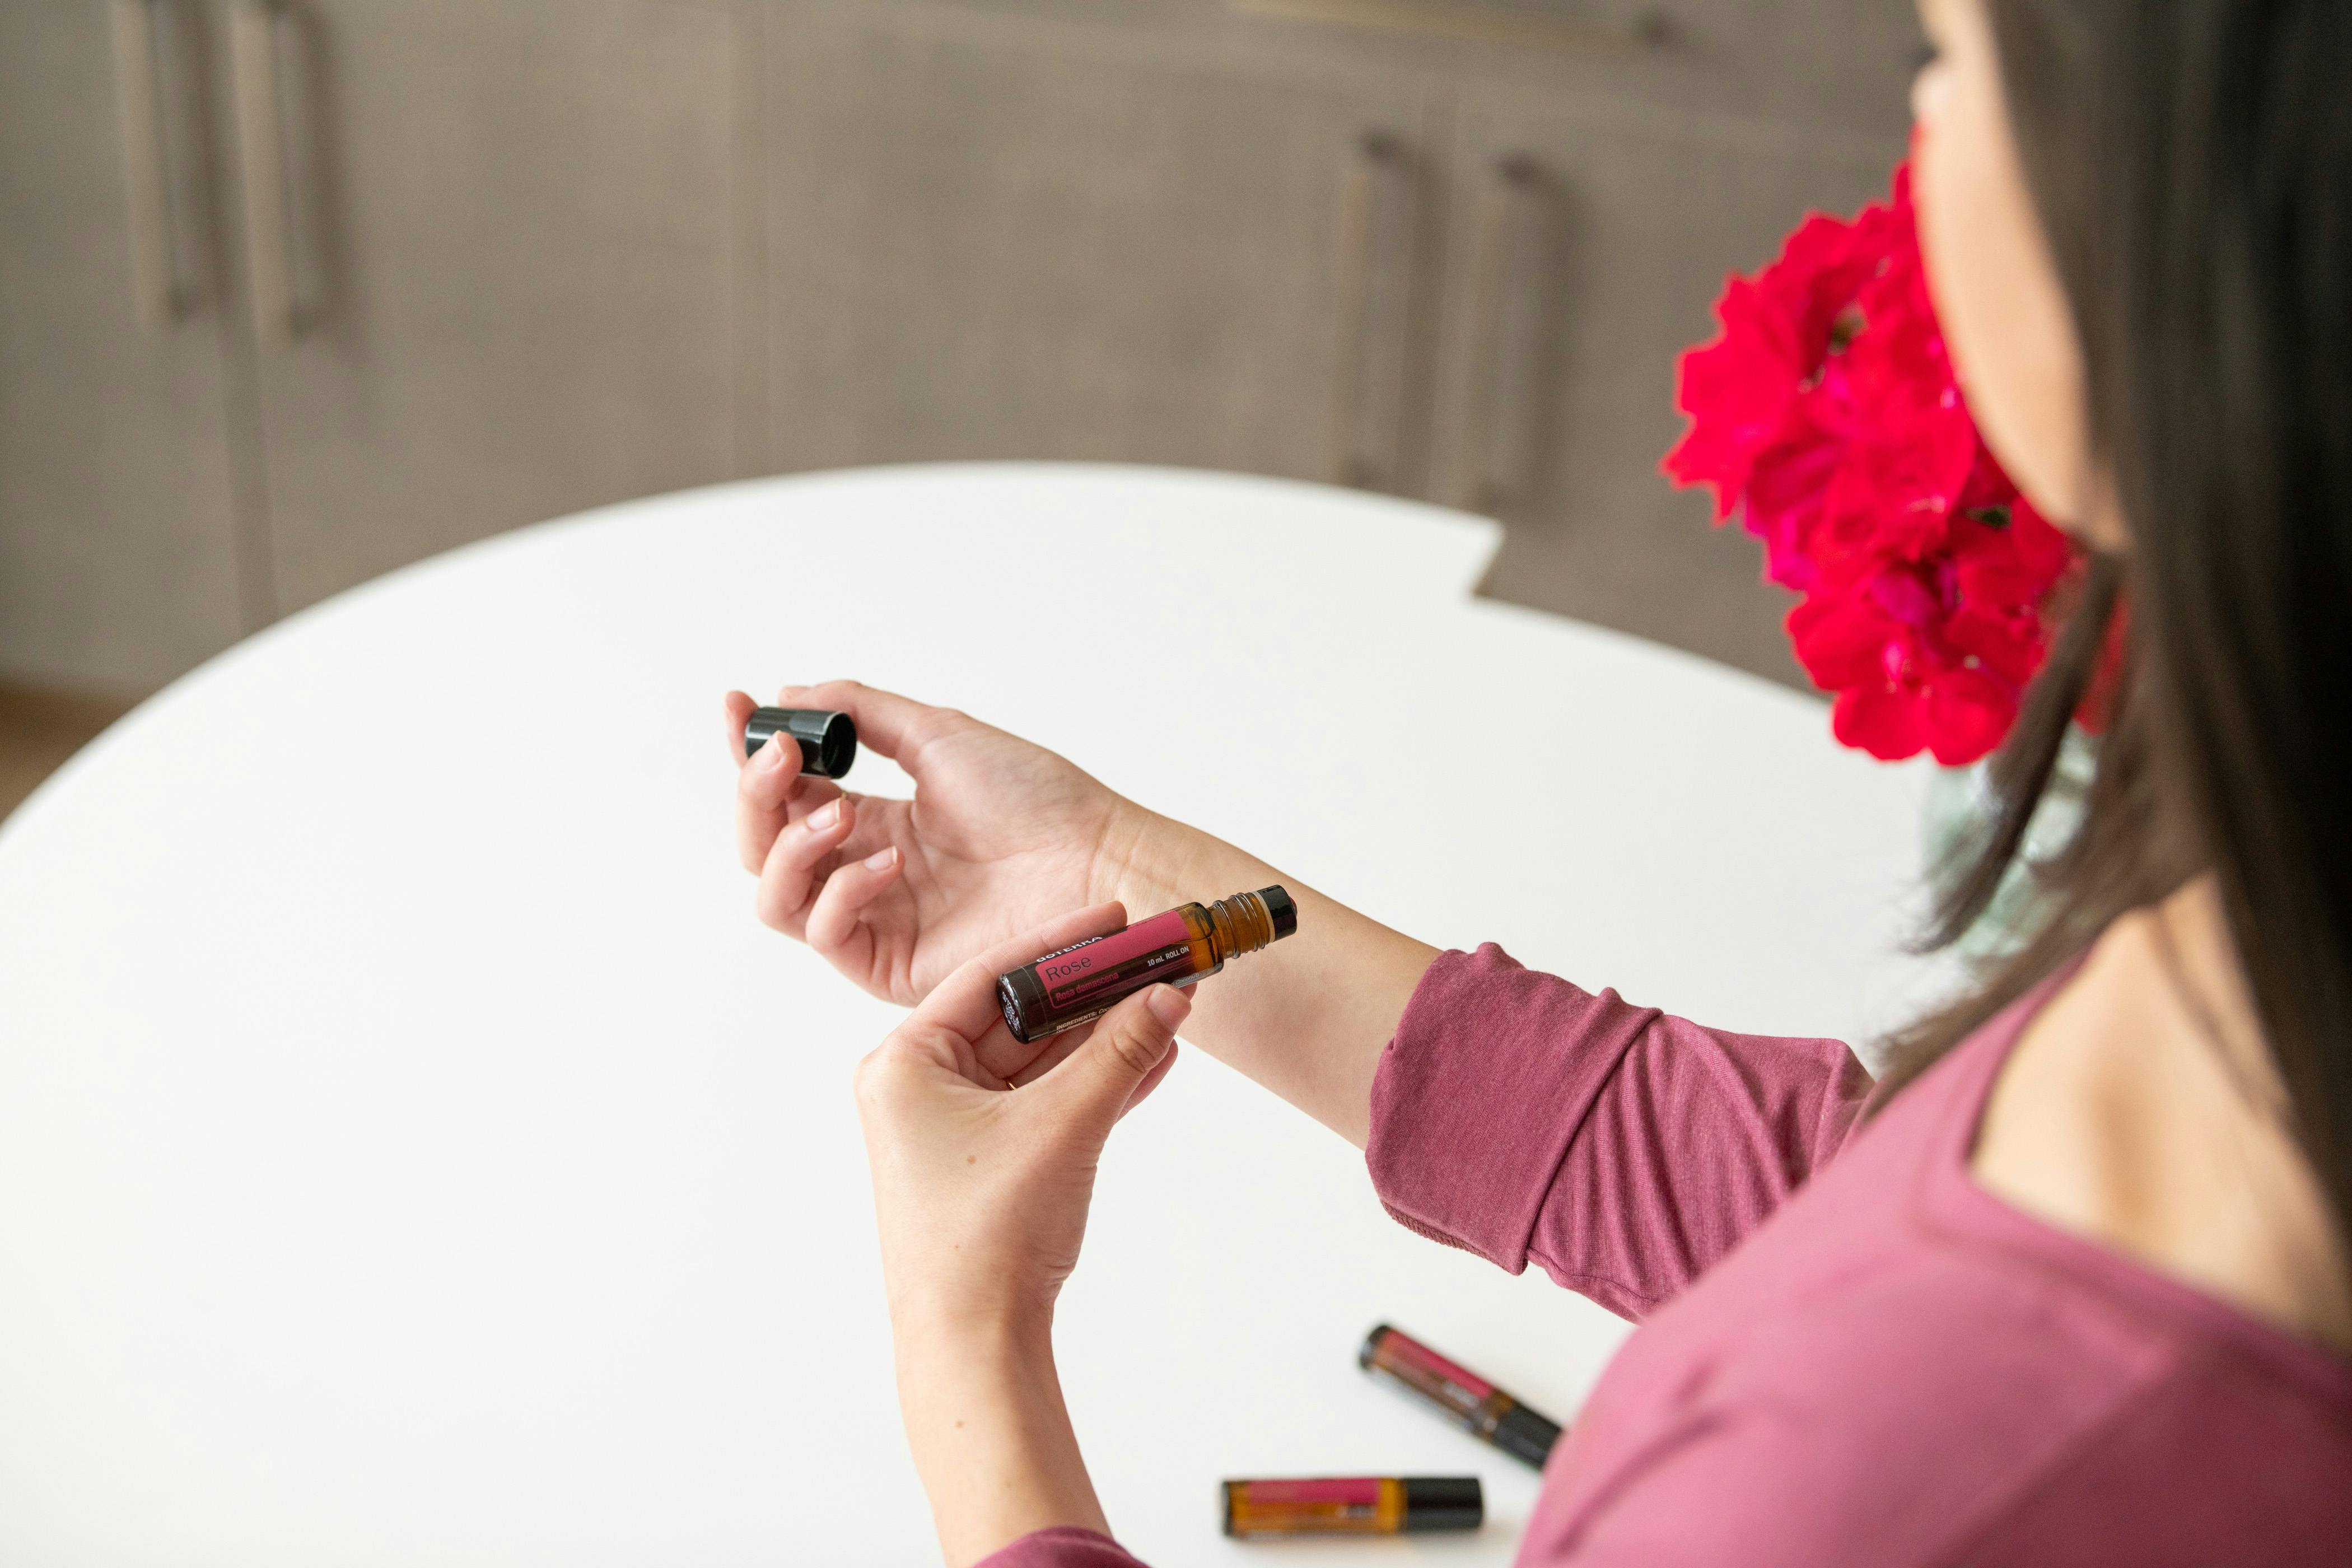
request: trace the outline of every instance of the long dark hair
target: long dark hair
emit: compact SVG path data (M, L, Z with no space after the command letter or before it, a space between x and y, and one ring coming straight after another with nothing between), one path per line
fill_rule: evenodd
M2091 440L2133 544L2126 556L2095 561L2082 580L2056 647L1992 770L2000 814L1973 868L1948 886L1937 935L1951 941L1982 911L2014 858L2116 616L2125 617L2126 671L2078 833L2040 868L2048 910L2033 937L1970 998L1895 1041L1882 1100L2011 1001L2078 953L2112 921L2209 870L2292 1106L2293 1131L2331 1194L2339 1226L2352 1226L2352 6L2344 0L1989 0L2012 126L2028 183L2083 342Z

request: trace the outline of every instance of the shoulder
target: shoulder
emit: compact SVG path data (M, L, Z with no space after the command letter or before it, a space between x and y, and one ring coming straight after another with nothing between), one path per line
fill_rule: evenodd
M2220 917L2192 888L2158 909L2124 917L2101 937L2079 969L2023 1032L1991 1087L1969 1162L1976 1182L2017 1212L2098 1250L2097 1265L2147 1273L2201 1295L2278 1332L2352 1353L2352 1250L2336 1228L2319 1173L2293 1136L2286 1096L2231 963L2215 952Z
M1705 1334L1629 1373L1648 1384L1620 1405L1605 1384L1573 1450L1558 1457L1522 1560L1526 1563L1951 1564L1981 1562L2206 1563L2217 1561L2344 1562L2352 1544L2352 1498L2326 1479L2352 1468L2352 1426L2325 1404L2252 1378L2206 1345L2153 1330L2056 1281L1982 1268L1928 1250L1840 1282L1833 1293L1785 1299L1731 1334ZM1672 1341L1677 1326L1664 1314L1654 1326Z

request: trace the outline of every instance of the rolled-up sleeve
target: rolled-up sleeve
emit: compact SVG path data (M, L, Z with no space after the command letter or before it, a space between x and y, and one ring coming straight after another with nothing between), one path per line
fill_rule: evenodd
M1108 1537L1087 1529L1060 1527L1033 1532L1022 1537L980 1561L973 1568L1146 1568L1142 1563Z
M1402 1224L1519 1273L1532 1260L1559 1283L1634 1320L1671 1297L1771 1213L1840 1147L1861 1114L1872 1080L1850 1048L1836 1040L1753 1036L1712 1029L1523 967L1493 943L1442 955L1423 978L1376 1072L1367 1162L1382 1203Z

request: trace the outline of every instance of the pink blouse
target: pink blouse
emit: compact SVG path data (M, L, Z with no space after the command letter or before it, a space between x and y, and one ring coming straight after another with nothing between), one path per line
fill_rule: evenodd
M1368 1166L1384 1205L1406 1226L1519 1272L1532 1260L1560 1284L1641 1322L1554 1450L1517 1559L1521 1564L2352 1564L2352 1364L1997 1200L1974 1184L1967 1163L1991 1084L2050 985L1990 1023L1865 1125L1859 1121L1871 1081L1844 1045L1715 1031L1524 969L1493 944L1441 956L1417 988L1375 1079ZM1055 1530L1026 1536L987 1559L982 1568L1140 1568L1126 1552L1089 1531Z

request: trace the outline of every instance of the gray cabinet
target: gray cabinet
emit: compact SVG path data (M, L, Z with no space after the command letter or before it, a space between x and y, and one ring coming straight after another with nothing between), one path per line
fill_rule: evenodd
M734 286L737 13L730 5L657 0L307 0L234 38L242 226L251 268L269 532L280 607L290 609L443 548L588 506L736 474L736 355L757 342ZM251 184L275 168L286 199L257 205Z
M145 691L282 612L454 544L591 505L730 477L758 468L759 428L740 415L751 367L763 367L761 279L744 261L760 204L741 177L757 99L744 90L763 8L701 0L0 0L0 673L72 686Z
M1793 679L1752 548L1654 476L1678 427L1670 402L1675 353L1702 336L1724 271L1757 265L1808 205L1848 209L1878 192L1901 146L1901 69L1915 24L1878 0L0 0L0 676L143 691L286 610L457 543L594 504L745 474L911 459L1073 458L1202 466L1353 484L1493 511L1509 531L1487 589Z
M8 0L0 5L0 670L63 686L143 693L232 641L263 612L240 587L238 520L230 445L231 352L207 208L205 152L191 132L200 121L201 40L143 5L111 6L98 0Z
M1916 23L1864 15L1851 0L1490 5L1301 0L1092 5L805 0L772 31L769 127L775 466L785 469L944 457L1097 458L1209 466L1368 486L1496 515L1507 534L1486 592L1667 641L1781 680L1801 683L1780 627L1787 599L1761 583L1756 546L1656 475L1681 424L1671 405L1677 353L1707 336L1725 273L1760 265L1809 206L1847 211L1883 193L1900 148L1901 85Z
M1432 106L1408 84L1304 80L1177 57L1097 30L885 5L796 5L772 34L771 139L776 466L792 469L926 458L1094 458L1196 465L1412 489L1422 482L1436 156Z
M1506 524L1505 543L1483 589L1489 595L1642 634L1780 679L1800 680L1780 626L1790 598L1762 582L1759 545L1735 526L1711 530L1708 498L1672 490L1656 468L1685 426L1673 406L1677 349L1714 335L1712 310L1728 271L1758 268L1807 209L1849 212L1886 193L1891 160L1742 127L1662 124L1654 117L1481 108L1465 112L1457 129L1448 284L1437 430L1435 499L1494 516Z

